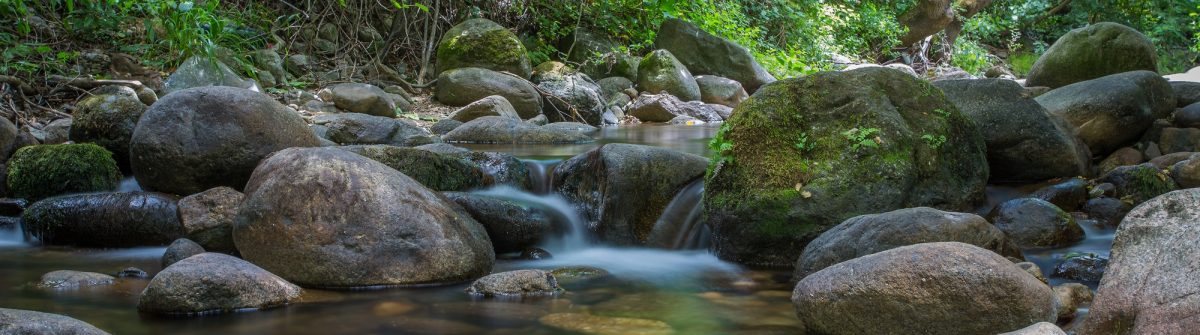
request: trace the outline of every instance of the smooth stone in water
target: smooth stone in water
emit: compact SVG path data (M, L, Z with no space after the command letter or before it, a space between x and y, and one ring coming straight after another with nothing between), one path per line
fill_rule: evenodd
M488 275L477 280L466 289L467 293L486 297L527 296L550 295L556 294L562 291L552 273L540 270L516 270Z
M1129 201L1133 204L1138 204L1160 195L1177 189L1175 182L1164 172L1152 164L1146 163L1138 165L1118 167L1099 178L1098 182L1114 184L1116 197Z
M556 143L581 143L595 141L590 135L579 131L548 128L544 126L538 126L516 119L493 116L489 116L476 119L459 126L442 137L446 142L463 143L492 143L533 144Z
M31 335L38 334L73 335L107 335L110 334L82 321L62 315L23 310L0 308L0 333L7 334Z
M1041 199L1051 203L1066 211L1073 211L1079 208L1088 198L1088 190L1086 181L1079 178L1071 178L1066 181L1048 186L1040 189L1030 194L1030 197Z
M161 258L161 263L163 268L166 268L179 261L198 254L204 253L205 249L197 243L185 238L180 238L171 243L167 248Z
M576 313L555 313L538 318L541 324L558 329L585 334L602 335L659 335L674 334L675 332L671 326L662 321L645 319L618 317L607 317Z
M1052 288L1060 303L1058 316L1060 320L1073 320L1080 307L1090 303L1093 299L1093 292L1088 286L1078 283L1065 283Z
M299 287L246 261L228 255L216 253L202 253L184 259L166 268L155 276L140 296L137 308L141 312L170 315L189 315L232 312L248 309L262 309L284 305L299 298L301 291Z
M796 285L792 297L796 313L809 334L994 334L1018 329L1039 321L1054 322L1057 318L1057 302L1051 288L1023 271L1003 257L985 249L957 242L936 242L901 247L843 262L810 275Z
M206 250L210 251L236 255L237 251L232 235L233 223L241 203L244 198L243 194L231 188L222 186L210 189L203 192L187 196L179 200L178 207L180 221L188 238L201 246Z
M1004 202L997 206L988 216L993 224L1008 235L1017 245L1023 248L1056 247L1066 246L1084 240L1084 232L1071 215L1053 204L1041 199L1031 198L1020 198Z
M382 145L372 145L368 146L345 146L337 148L352 152L382 163L402 173L425 186L436 191L461 191L486 187L494 183L493 179L480 168L471 162L448 154L441 154L426 150Z
M467 193L451 192L445 192L445 196L464 208L468 213L486 229L489 237L497 253L514 252L524 250L540 243L542 239L554 230L553 212L534 206L514 201Z
M1099 197L1087 201L1081 210L1089 217L1108 227L1115 227L1122 221L1124 217L1132 208L1132 206L1118 199L1107 197Z
M320 115L314 119L314 123L321 124L328 128L325 135L331 141L344 145L382 144L409 147L432 143L435 139L429 132L412 122L407 120L353 113Z
M294 148L281 151L266 159L255 171L246 188L246 196L234 225L234 241L245 259L297 284L314 287L345 288L387 285L416 285L460 282L489 273L494 261L493 247L484 228L447 199L400 172L384 164L344 150L333 148Z
M158 246L165 245L184 235L177 212L176 198L165 194L142 192L123 193L101 193L70 195L44 199L33 204L23 214L23 223L28 232L46 245L67 245L85 247L112 248L142 246Z
M44 274L36 285L39 289L60 290L69 290L100 286L106 286L113 285L115 281L114 277L109 275L92 272L86 272L67 270L58 270Z

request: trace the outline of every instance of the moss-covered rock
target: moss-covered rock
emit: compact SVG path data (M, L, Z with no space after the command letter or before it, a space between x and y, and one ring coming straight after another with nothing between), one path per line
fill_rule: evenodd
M115 189L122 177L112 154L100 146L90 144L66 144L30 146L18 149L9 162L7 169L7 186L12 196L32 200L36 200L60 194L105 191Z
M1138 70L1157 71L1157 55L1152 41L1141 33L1127 26L1110 22L1103 22L1072 30L1061 37L1038 59L1029 72L1026 84L1031 87L1040 86L1055 88L1112 74Z
M528 79L531 73L531 64L525 48L518 37L510 31L492 21L480 18L467 20L453 27L445 33L438 45L436 58L439 72L466 67L478 67L498 71L506 71Z
M338 147L382 163L405 174L428 188L438 191L459 191L480 188L493 184L495 180L472 162L449 155L440 154L425 150L384 145L370 145L366 146L350 146Z
M1100 178L1100 182L1114 184L1116 196L1132 204L1136 205L1163 194L1176 190L1177 186L1174 180L1163 170L1151 163L1145 163L1138 165L1117 167Z
M638 67L637 86L642 91L656 94L663 92L673 95L684 101L701 100L701 95L699 87L691 72L669 51L665 50L655 50L643 58Z
M787 79L766 85L739 106L711 143L716 152L707 172L704 202L706 221L713 231L714 249L720 258L757 266L790 267L807 243L829 228L853 216L921 206L960 211L981 199L989 175L983 138L973 122L965 116L934 86L897 70L885 68L864 68L850 71L820 73L806 77Z
M129 164L128 151L130 140L138 120L147 108L138 98L137 93L131 88L120 86L107 86L94 91L93 94L81 100L73 114L73 122L70 128L69 135L70 140L80 143L90 142L101 146L113 153L114 157L120 166L127 169Z

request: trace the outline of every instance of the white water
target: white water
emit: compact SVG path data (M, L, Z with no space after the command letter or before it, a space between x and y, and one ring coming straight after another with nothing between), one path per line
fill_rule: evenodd
M0 228L0 248L13 247L22 247L30 245L25 239L23 231L19 224L6 228Z
M644 248L614 247L596 243L589 232L574 206L556 194L537 195L509 186L500 186L472 193L479 195L500 198L546 209L566 219L568 226L564 234L548 237L541 247L551 252L553 258L529 262L534 267L589 266L603 269L620 278L666 284L675 283L681 279L697 279L702 275L716 273L735 275L741 271L736 265L722 261L705 250L691 250L687 251ZM692 208L687 208L684 217L691 217ZM697 191L698 187L688 186L685 190Z

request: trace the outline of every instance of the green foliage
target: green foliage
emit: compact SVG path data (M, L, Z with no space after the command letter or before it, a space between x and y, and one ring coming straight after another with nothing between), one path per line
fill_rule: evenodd
M921 139L925 141L927 145L929 145L932 149L936 150L947 141L946 135L942 135L922 134Z
M867 128L863 129L853 128L841 133L851 144L851 150L856 151L862 148L879 148L878 136L873 136L880 132L880 129L876 128Z
M1009 59L1010 66L1014 74L1019 77L1023 77L1027 75L1040 56L1039 54L1025 52L1022 52L1011 55Z
M801 133L797 138L796 142L792 145L801 152L807 152L815 149L816 142L809 142L809 140L806 133Z
M727 163L732 164L733 162L733 158L730 154L734 147L733 141L729 140L727 134L731 127L729 123L724 123L718 130L715 135L710 141L708 145L709 149L714 152L714 156L708 168L707 174L712 174L714 167Z
M951 64L960 68L969 73L979 75L995 64L994 56L975 40L963 38L956 41Z

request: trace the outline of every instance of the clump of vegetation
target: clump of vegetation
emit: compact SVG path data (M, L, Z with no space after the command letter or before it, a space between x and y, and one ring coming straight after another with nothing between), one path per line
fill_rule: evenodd
M20 148L14 153L8 164L7 173L7 186L12 196L28 199L34 201L59 194L89 192L108 191L115 189L121 177L117 164L110 152L96 144L78 144L37 145Z
M881 140L876 134L881 130L877 128L866 128L862 129L856 128L851 129L841 133L851 144L851 150L856 151L862 148L878 148Z

